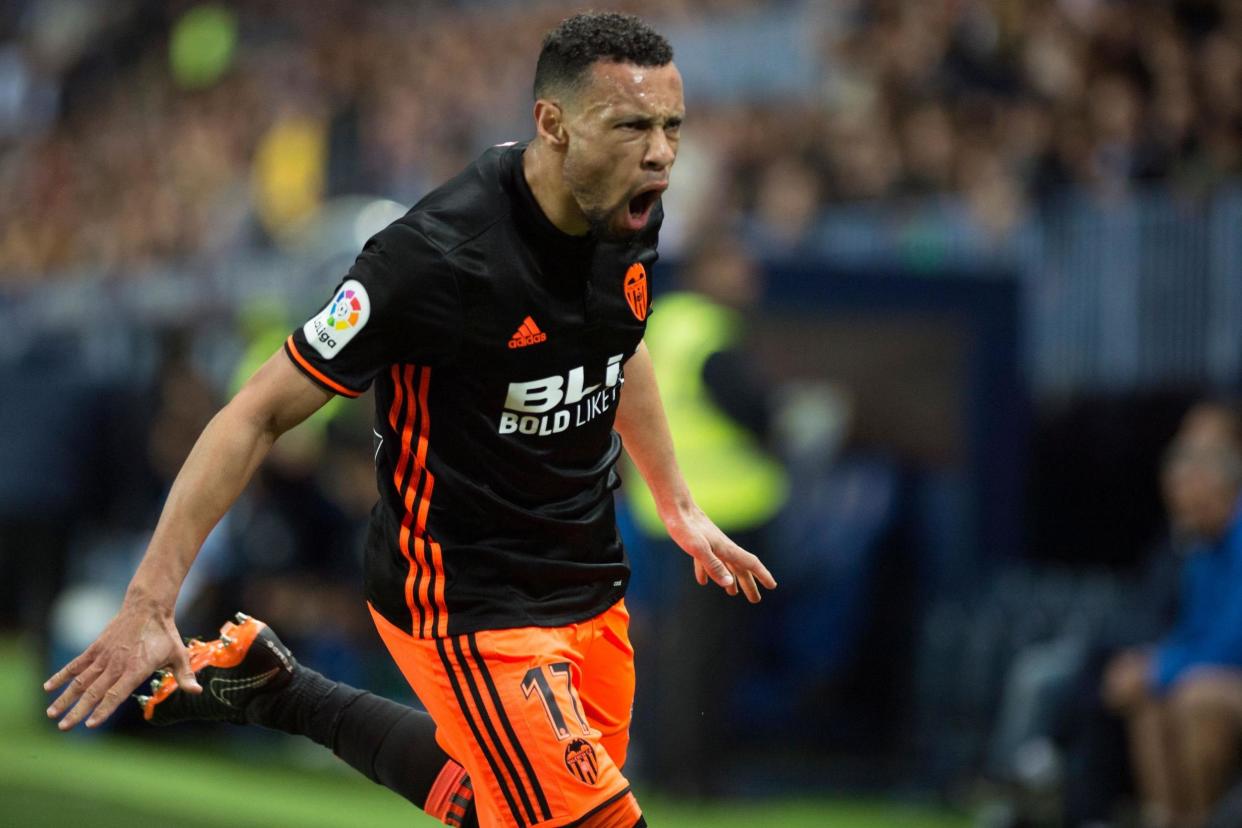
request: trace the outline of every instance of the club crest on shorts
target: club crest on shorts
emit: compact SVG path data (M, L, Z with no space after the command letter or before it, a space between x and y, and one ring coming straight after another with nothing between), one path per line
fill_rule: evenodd
M641 262L634 262L627 271L624 280L624 294L631 311L639 321L644 321L647 317L648 305L647 278L645 268Z
M583 739L575 739L566 747L565 762L570 773L582 782L589 785L594 785L598 779L598 765L594 750L590 743Z

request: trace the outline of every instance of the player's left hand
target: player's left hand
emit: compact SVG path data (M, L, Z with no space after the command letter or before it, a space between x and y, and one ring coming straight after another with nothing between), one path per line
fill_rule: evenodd
M750 603L758 603L761 599L758 584L769 590L777 588L776 581L758 557L737 545L698 508L693 508L664 521L671 538L694 559L695 578L700 585L706 585L710 579L731 595L736 595L740 588Z

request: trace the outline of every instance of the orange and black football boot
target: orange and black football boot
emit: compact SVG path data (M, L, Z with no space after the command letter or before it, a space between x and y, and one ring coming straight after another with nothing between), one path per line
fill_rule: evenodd
M246 723L245 711L247 704L257 696L284 689L292 679L298 665L291 652L265 623L238 612L233 620L222 625L219 639L206 642L196 639L187 642L191 667L203 689L199 695L182 692L172 671L166 668L156 673L150 683L150 695L138 695L134 697L142 709L144 719L158 726L191 720Z

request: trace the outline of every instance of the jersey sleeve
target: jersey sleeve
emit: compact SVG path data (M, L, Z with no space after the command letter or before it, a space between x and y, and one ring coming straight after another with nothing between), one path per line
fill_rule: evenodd
M348 273L320 311L291 333L285 344L286 353L298 369L323 388L343 396L356 397L365 391L379 372L396 363L440 364L452 355L461 337L462 313L455 276L444 256L414 227L401 220L389 226L369 240Z

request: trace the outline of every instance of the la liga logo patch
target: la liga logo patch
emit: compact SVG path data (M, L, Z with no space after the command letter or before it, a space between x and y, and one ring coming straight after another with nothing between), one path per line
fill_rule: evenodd
M308 344L325 360L331 359L368 323L371 305L367 291L359 281L350 279L342 284L334 297L323 310L303 326L303 333Z
M341 290L332 304L329 308L329 315L326 321L327 325L339 331L354 327L358 325L363 305L358 291L352 288Z

